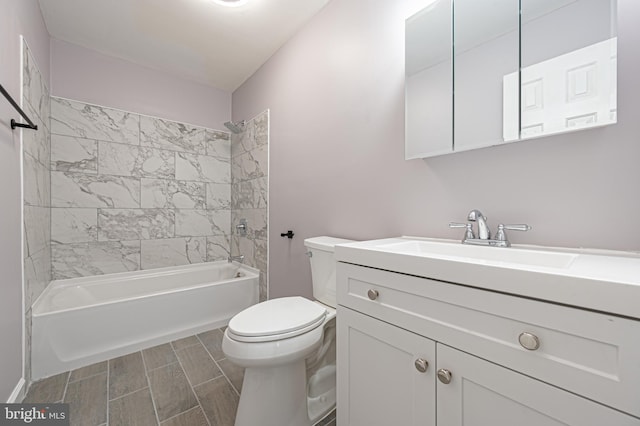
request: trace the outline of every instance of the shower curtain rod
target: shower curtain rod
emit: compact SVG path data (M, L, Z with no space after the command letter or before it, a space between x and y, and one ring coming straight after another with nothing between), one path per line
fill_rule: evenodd
M28 124L19 123L12 119L11 120L11 128L14 129L17 127L26 128L36 130L39 128L33 122L25 113L15 101L4 88L1 84L0 86L0 91L14 108L27 122Z

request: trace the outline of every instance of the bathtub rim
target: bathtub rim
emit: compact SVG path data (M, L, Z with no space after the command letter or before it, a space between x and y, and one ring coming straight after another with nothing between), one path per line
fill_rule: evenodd
M62 309L50 310L42 312L44 301L54 289L73 287L79 285L99 285L114 280L119 281L130 278L139 279L143 278L164 277L175 275L188 271L214 269L218 266L229 264L225 259L216 261L193 264L156 268L145 270L128 271L99 275L52 280L31 306L32 317L41 317L84 309L97 306L119 303L129 300L136 300L171 293L177 290L186 291L201 288L205 286L227 284L243 278L250 279L259 278L260 270L235 261L230 264L238 266L238 270L248 273L243 277L198 283L182 287L146 293L141 295L124 297Z

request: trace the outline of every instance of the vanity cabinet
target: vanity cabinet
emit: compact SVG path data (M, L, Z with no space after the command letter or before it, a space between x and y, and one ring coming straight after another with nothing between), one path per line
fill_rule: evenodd
M343 426L406 425L468 426L555 425L597 426L608 425L640 425L640 343L640 321L419 277L339 262L337 268L338 328L338 424ZM445 369L452 374L447 384Z

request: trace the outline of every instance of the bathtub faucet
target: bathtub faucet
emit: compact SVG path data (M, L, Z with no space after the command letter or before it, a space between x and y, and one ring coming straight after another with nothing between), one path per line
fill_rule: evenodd
M231 262L236 261L240 263L243 263L244 259L244 255L239 255L237 256L231 256L227 259L229 263L233 263Z

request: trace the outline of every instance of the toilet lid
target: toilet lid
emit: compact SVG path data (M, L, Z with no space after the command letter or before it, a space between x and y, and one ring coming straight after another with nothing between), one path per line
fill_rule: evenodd
M305 298L296 296L273 299L252 306L234 316L229 322L228 329L238 341L270 341L297 336L317 327L324 322L326 311L324 307Z

